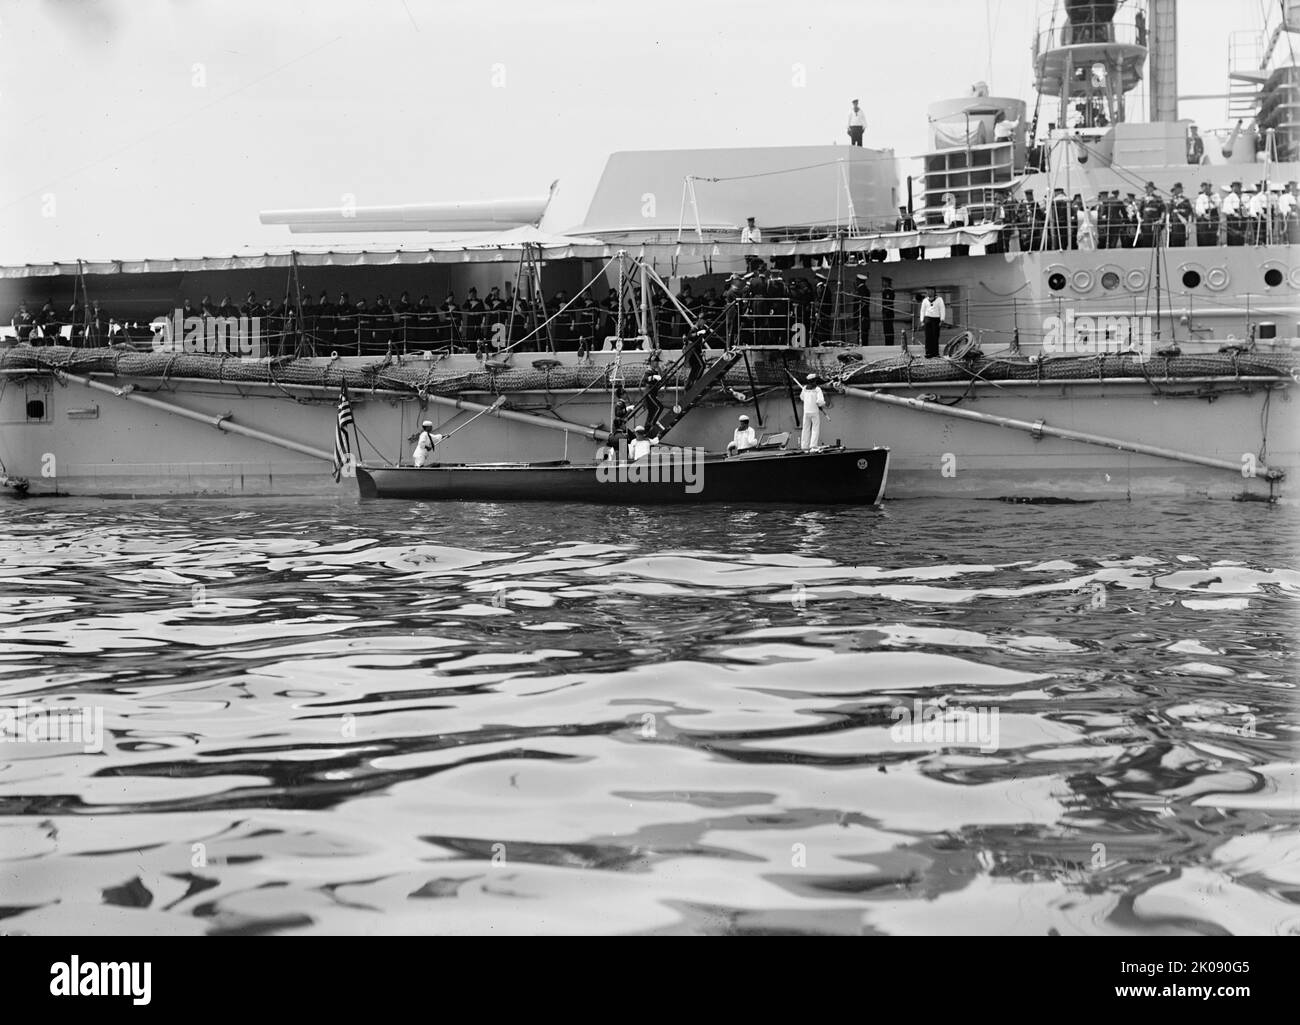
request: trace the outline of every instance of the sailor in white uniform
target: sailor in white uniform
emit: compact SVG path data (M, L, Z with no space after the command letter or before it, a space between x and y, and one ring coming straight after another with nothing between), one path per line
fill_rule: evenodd
M1245 202L1241 192L1242 183L1234 180L1231 184L1231 191L1224 198L1221 204L1221 208L1227 227L1227 245L1232 246L1241 246L1245 244L1246 224L1246 217Z
M1278 198L1278 212L1281 220L1284 240L1289 244L1294 245L1300 242L1300 206L1297 195L1297 182L1291 181L1287 183L1286 189Z
M968 212L966 207L958 206L956 197L954 193L949 192L944 194L942 215L945 228L957 228L966 226L968 219Z
M824 393L818 385L818 378L815 373L807 375L806 384L801 386L801 399L803 408L801 442L801 448L806 451L819 447L822 418L826 403Z
M646 428L638 425L635 429L635 435L629 446L629 459L635 461L649 456L652 448L660 443L658 438L646 438Z
M1250 220L1249 227L1250 243L1254 245L1265 245L1268 241L1268 229L1272 214L1272 198L1266 183L1261 181L1247 203L1247 213Z
M422 429L418 437L415 449L412 456L414 466L421 467L432 465L432 458L436 444L444 439L444 435L432 433L433 422L425 420L422 425Z
M759 444L755 431L750 425L748 416L742 414L739 418L737 427L733 434L733 438L728 447L728 453L736 453L756 448Z

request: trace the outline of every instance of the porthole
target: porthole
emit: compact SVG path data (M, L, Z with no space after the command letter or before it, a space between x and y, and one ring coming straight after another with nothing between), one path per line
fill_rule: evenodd
M1200 286L1202 279L1200 272L1194 269L1187 269L1182 276L1182 283L1185 288L1190 289L1194 289Z
M1145 271L1138 268L1134 268L1125 274L1125 283L1128 288L1133 291L1141 291L1147 286L1147 276Z
M1300 263L1291 268L1288 277L1291 285L1296 288L1300 288Z
M1208 288L1217 291L1221 291L1226 288L1229 282L1229 276L1227 270L1221 267L1209 269L1205 277L1205 282Z
M1094 282L1092 272L1086 269L1080 269L1073 274L1071 282L1075 291L1082 292L1086 292L1091 290Z
M1048 278L1048 284L1050 289L1057 292L1061 291L1066 287L1067 281L1065 275L1059 272L1054 272Z
M1101 278L1101 285L1105 290L1112 291L1116 289L1120 286L1121 280L1120 275L1114 271L1105 271Z
M1275 288L1281 285L1285 279L1283 273L1279 268L1271 267L1264 273L1264 281L1267 286L1271 288Z
M26 415L29 420L43 420L45 417L45 404L42 400L36 399L26 401Z

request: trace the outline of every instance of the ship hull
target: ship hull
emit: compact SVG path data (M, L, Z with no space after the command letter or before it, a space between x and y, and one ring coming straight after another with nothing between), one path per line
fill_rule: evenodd
M1218 498L1285 495L1287 486L1249 475L1253 462L1292 471L1300 465L1300 413L1285 383L1244 383L1226 377L1216 384L1165 382L945 383L881 388L890 395L927 399L989 416L986 423L833 395L822 439L854 447L880 445L892 449L890 497L1048 497L1086 499L1165 495ZM350 495L354 482L334 483L330 463L78 385L34 377L11 383L0 400L0 457L8 474L30 479L30 496L58 494L114 496L191 495ZM274 387L174 381L164 393L168 402L227 424L236 423L324 451L334 443L337 391L326 387L298 389L291 396ZM439 458L457 462L590 460L597 446L590 437L485 416L439 448ZM445 433L470 414L421 404L416 397L352 390L361 462L397 464L407 458L421 419L432 418ZM671 435L672 444L718 450L729 440L738 413L747 413L762 432L799 431L789 393L777 389L748 404L719 400L692 410ZM583 429L609 422L609 395L516 392L507 396L512 409L563 418ZM998 416L1174 450L1241 465L1241 473L998 427ZM25 403L41 401L43 418L27 419ZM468 395L487 405L495 396ZM137 381L141 391L159 382Z

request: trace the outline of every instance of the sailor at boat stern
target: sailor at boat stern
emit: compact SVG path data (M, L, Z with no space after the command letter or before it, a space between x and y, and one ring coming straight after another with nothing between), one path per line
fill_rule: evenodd
M750 426L749 417L743 414L738 417L738 425L728 446L728 453L740 452L757 447L758 441L754 429Z

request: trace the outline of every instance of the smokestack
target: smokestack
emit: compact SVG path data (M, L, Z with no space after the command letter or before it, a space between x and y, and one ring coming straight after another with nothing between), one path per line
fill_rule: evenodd
M1174 122L1178 120L1177 67L1177 20L1175 0L1148 0L1151 20L1149 46L1149 72L1150 118L1151 122Z

